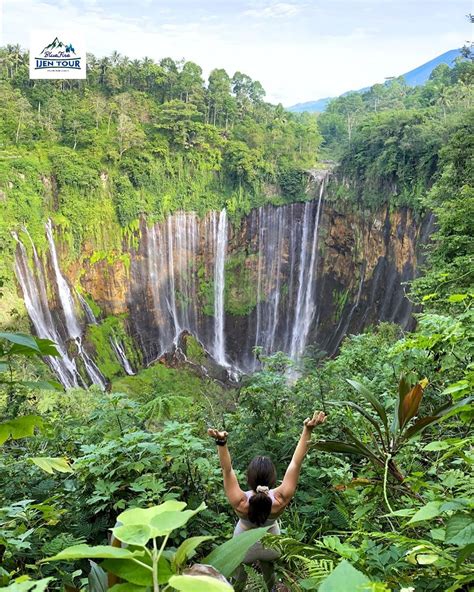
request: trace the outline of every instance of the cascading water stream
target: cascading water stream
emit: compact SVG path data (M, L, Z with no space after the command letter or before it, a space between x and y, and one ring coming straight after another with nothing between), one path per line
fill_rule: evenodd
M76 317L75 310L75 306L72 294L66 281L60 269L55 244L53 236L51 219L46 222L46 232L49 245L51 258L60 301L65 320L68 337L74 340L80 339L82 331Z
M307 244L311 231L309 227L310 223L308 218L310 209L310 202L305 203L303 238L300 265L298 293L290 352L289 353L291 358L296 360L301 356L304 351L316 309L315 296L316 291L315 280L318 245L319 225L323 200L324 186L324 179L321 183L315 220L312 224L312 235L313 235L309 260L309 265L307 265L307 259L309 254L307 251Z
M105 381L96 365L84 349L82 343L82 331L75 312L75 305L72 293L65 279L60 270L56 248L53 235L51 219L46 222L46 231L54 273L56 283L58 290L58 294L65 320L68 337L76 343L79 355L83 361L87 373L93 384L105 389Z
M136 375L128 360L125 351L120 342L115 336L110 338L110 342L121 364L125 371L129 375Z
M125 371L129 375L133 375L135 374L128 360L124 349L117 337L113 334L110 338L111 345L118 359ZM87 323L91 325L98 325L98 322L90 306L83 296L78 292L76 292L79 301L84 311Z
M78 292L76 292L79 301L84 311L85 317L86 319L88 324L90 324L97 325L98 323L96 318L90 306L83 296Z
M224 366L228 365L226 358L225 349L224 316L225 267L225 262L227 249L228 233L227 213L225 209L220 212L217 228L215 244L216 244L214 275L214 309L215 325L214 348L214 356L217 362Z
M40 261L35 248L32 242L35 269L35 273L30 269L26 249L16 233L12 234L18 245L15 263L15 271L22 290L26 308L37 333L38 337L55 341L60 358L49 356L47 360L63 385L67 388L77 387L82 382L74 360L69 357L64 343L56 327L49 309L46 290L46 285L43 273L43 267Z

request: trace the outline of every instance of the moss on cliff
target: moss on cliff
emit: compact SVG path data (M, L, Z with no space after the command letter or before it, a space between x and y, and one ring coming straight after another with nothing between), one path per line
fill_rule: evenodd
M111 381L115 376L123 375L124 371L112 344L114 340L121 343L127 357L133 366L137 366L139 363L138 355L128 335L125 330L123 317L109 316L103 320L100 324L87 326L86 336L94 346L97 354L95 358L97 365L104 376Z
M214 316L214 284L213 279L207 276L205 265L201 265L198 269L197 273L198 277L198 293L203 313L208 316Z
M200 365L205 363L207 358L206 353L203 347L193 335L187 335L185 338L186 352L186 356L188 360L196 364Z
M225 311L230 314L236 316L245 316L251 313L257 304L256 279L256 259L257 255L252 255L248 256L243 250L227 258L225 265Z

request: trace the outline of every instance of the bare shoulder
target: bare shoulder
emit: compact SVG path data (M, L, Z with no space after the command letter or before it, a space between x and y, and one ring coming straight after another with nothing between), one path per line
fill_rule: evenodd
M292 498L288 499L284 494L281 487L277 487L273 492L274 501L272 509L272 513L276 513L285 509L291 499Z
M237 514L245 516L248 514L249 502L247 498L247 496L243 495L239 501L235 504L233 506L234 509Z

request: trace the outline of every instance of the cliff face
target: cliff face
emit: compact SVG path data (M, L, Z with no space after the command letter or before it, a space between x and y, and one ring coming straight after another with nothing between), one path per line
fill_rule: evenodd
M183 332L190 332L222 366L248 372L259 366L252 350L256 345L265 353L284 351L297 360L309 344L331 354L335 352L345 334L359 332L368 325L383 320L394 321L406 329L412 326L412 304L405 296L405 283L417 274L423 245L431 232L432 218L428 216L419 223L407 209L390 212L387 208L370 215L345 212L324 200L324 185L320 185L315 198L309 202L259 208L235 225L229 222L225 213L211 212L202 220L192 213L178 213L160 223L150 224L143 219L131 240L124 241L122 251L108 257L100 256L86 243L79 261L66 266L66 246L56 232L55 248L66 287L62 282L54 265L53 247L29 272L24 246L19 242L17 254L17 273L29 312L38 333L44 333L46 324L56 325L48 337L60 337L65 351L71 351L71 340L77 341L69 316L73 314L82 332L80 347L107 379L111 376L102 369L104 359L117 357L116 371L126 367L115 346L136 366L148 364L170 350ZM76 370L86 382L96 382L86 364L86 376L81 362ZM112 347L107 356L99 349ZM72 310L67 310L68 297L72 302ZM45 315L46 306L53 312Z
M317 319L310 339L330 354L336 351L344 335L350 333L357 334L369 325L382 321L395 322L405 329L413 328L413 305L405 295L408 288L405 284L417 275L423 258L423 250L433 229L433 215L427 215L422 221L416 221L411 210L405 209L390 212L388 207L368 216L344 214L333 209L327 209L325 220L327 234L324 243L324 256L321 264Z

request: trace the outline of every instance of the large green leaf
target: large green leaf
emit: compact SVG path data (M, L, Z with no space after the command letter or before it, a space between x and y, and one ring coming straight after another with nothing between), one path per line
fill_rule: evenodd
M146 525L150 526L151 520L156 516L162 513L172 511L178 511L182 510L186 507L186 503L175 500L169 500L159 505L144 509L140 508L132 508L124 511L118 515L117 520L119 522L123 525Z
M471 515L459 512L450 517L446 525L446 532L445 543L463 547L474 543L474 521Z
M182 575L178 576L173 576L168 583L177 590L184 592L230 592L233 590L232 586L208 576L199 576Z
M33 389L47 390L51 391L56 391L63 390L63 386L59 382L53 381L19 381L15 384L20 384L28 388Z
M153 581L152 571L144 566L128 559L106 559L101 563L101 567L107 572L114 574L120 578L135 585L146 586L152 585ZM145 556L139 560L147 565L151 565L151 561L148 556Z
M61 356L54 342L48 339L42 339L34 337L33 340L35 347L31 347L25 344L15 343L13 344L8 352L9 355L38 356L39 355L56 357Z
M35 428L39 428L43 426L43 420L40 416L28 415L16 418L0 424L0 446L10 437L14 439L20 439L20 438L33 436Z
M55 472L66 473L72 473L74 472L67 459L63 457L33 457L28 459L47 473L52 474Z
M118 548L106 545L92 546L84 544L70 546L57 554L49 558L41 560L42 562L75 560L80 559L115 559L129 559L135 557L141 557L144 555L144 551L132 551L122 548Z
M114 536L123 543L131 545L145 546L152 537L152 531L151 527L145 524L141 524L137 525L123 525L115 527L112 531Z
M21 576L7 586L5 587L1 587L0 590L7 592L46 592L48 585L53 579L52 577L45 578L37 581L30 580L28 576Z
M227 578L233 573L243 560L249 548L257 542L266 534L268 527L261 527L263 528L251 529L227 541L215 549L205 558L203 562L212 566Z
M471 557L474 553L474 543L471 543L466 546L460 550L456 559L456 565L458 566Z
M128 559L106 559L101 565L106 571L110 572L127 581L137 585L146 586L152 586L153 580L152 571L144 566ZM173 572L168 561L165 557L161 556L158 565L158 579L160 584L167 583ZM151 567L151 559L146 555L139 561Z
M333 440L329 441L319 441L314 444L314 448L327 452L343 453L348 454L360 455L367 456L361 449L353 444L351 444L341 441L336 441Z
M33 336L21 333L16 333L0 332L0 339L4 339L15 345L18 345L34 351L38 354L42 353L34 337Z
M163 512L153 517L150 522L153 537L162 536L166 535L172 532L172 531L185 525L192 516L205 509L206 507L205 503L202 503L199 507L194 510L176 511Z
M108 577L106 572L94 561L90 560L89 562L90 566L90 571L88 575L88 592L107 592L108 588Z
M415 513L413 517L409 520L408 524L411 524L431 519L440 515L441 511L441 502L433 501L426 504Z
M356 380L346 379L348 383L360 393L372 406L381 419L383 423L386 430L388 429L388 422L386 413L384 408L378 400L370 391L366 386Z
M127 583L116 584L110 588L109 587L109 592L148 592L149 587L145 587L137 585L132 584L127 582Z
M205 541L214 539L216 537L210 536L195 536L187 539L181 543L174 556L173 561L173 565L177 567L177 568L184 564L192 555L198 546Z
M369 578L355 568L346 560L342 560L333 571L319 586L319 592L360 592L365 589L370 582Z
M36 343L41 353L41 355L46 356L58 357L60 354L54 341L47 339L39 338L35 338Z

